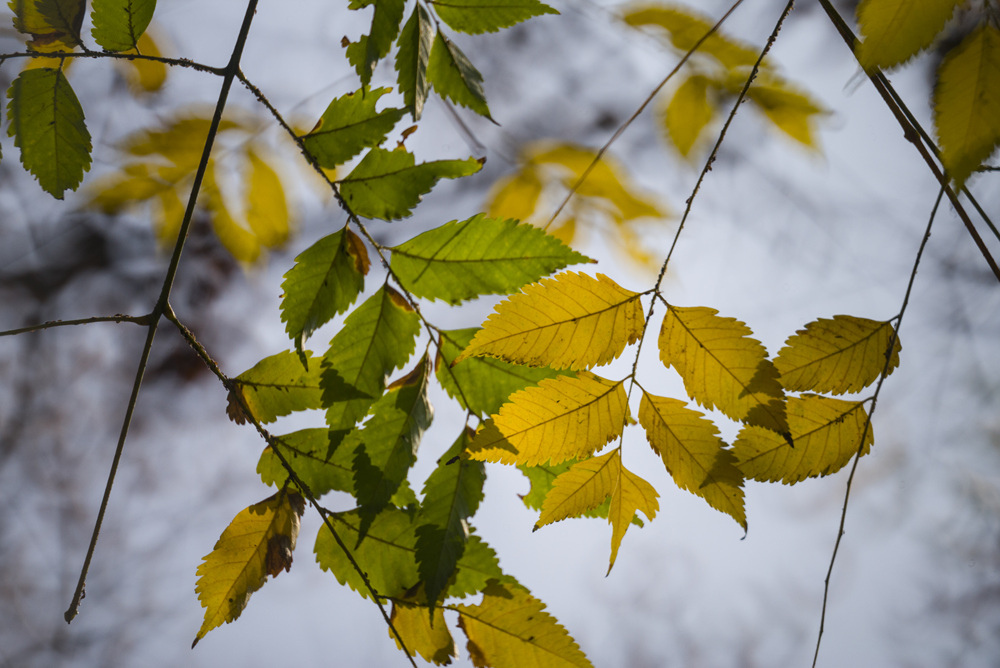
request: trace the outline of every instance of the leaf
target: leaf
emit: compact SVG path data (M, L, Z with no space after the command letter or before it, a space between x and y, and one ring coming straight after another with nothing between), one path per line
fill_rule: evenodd
M125 68L126 75L133 90L150 93L160 90L163 86L167 77L167 66L164 62L142 59L125 60L122 64ZM148 31L142 33L135 48L127 50L126 53L132 53L158 57L163 55L159 46Z
M96 42L106 51L126 51L136 47L139 39L151 21L157 0L92 0L92 18L93 26L91 33Z
M367 148L380 145L406 112L402 109L392 108L376 111L377 101L391 89L381 88L370 90L363 89L334 99L311 131L302 137L302 144L320 166L331 169L343 164Z
M884 368L890 374L898 366L901 343L896 339L887 368L886 363L894 331L891 323L837 314L831 319L819 319L809 323L786 341L773 363L781 375L780 381L787 390L835 393L857 392L878 379Z
M531 466L546 462L557 464L563 461L588 456L621 434L628 417L628 404L623 381L613 382L587 372L574 377L565 376L541 381L538 386L517 392L479 432L468 450L470 459Z
M409 605L400 601L393 601L390 619L394 628L402 637L408 650L419 654L423 659L436 665L448 665L456 655L454 642L447 626L442 609L438 608L429 613L426 607L415 605ZM398 648L403 649L392 631L388 630L389 635L396 643Z
M417 518L416 539L416 556L419 573L424 584L428 601L434 606L445 589L463 553L470 535L467 520L475 514L483 497L483 487L486 478L485 465L460 457L474 434L466 428L456 441L440 458L436 469L428 476L423 489L423 498Z
M815 122L817 117L828 113L821 105L780 77L765 72L760 72L748 92L748 97L776 127L791 138L808 147L817 147ZM742 88L747 77L741 74L730 79L730 86Z
M435 35L431 17L422 4L417 3L411 16L403 28L398 41L398 50L395 66L399 88L403 96L405 105L415 121L419 120L430 88L427 78L427 69Z
M741 322L731 318L720 317L715 309L704 307L678 307L670 305L664 319L659 337L660 359L666 366L675 368L682 378L689 397L708 409L717 408L732 419L766 428L787 435L788 425L785 415L784 394L775 369L761 343L750 337L752 331Z
M685 7L640 4L627 10L621 18L630 26L658 26L667 32L674 47L680 51L687 52L705 35L712 29L716 21L702 14L696 13ZM716 31L699 47L699 52L712 56L726 69L753 65L758 57L758 51L749 45L729 37L720 31Z
M518 465L518 469L528 477L530 485L528 494L519 496L527 507L531 509L541 511L546 497L551 490L556 479L580 461L571 459L556 465L546 464L531 466ZM577 517L607 519L610 511L610 496L604 502L595 508L583 511ZM632 523L641 528L645 524L637 514L632 519Z
M416 558L415 517L406 511L396 508L389 508L377 515L369 528L364 541L352 552L353 558L379 595L394 598L402 597L419 582ZM494 551L472 534L458 563L455 578L446 595L462 597L481 590L489 579L499 578L509 582L513 580L501 572ZM370 594L355 566L349 561L325 524L319 531L315 545L317 561L323 570L331 571L341 584L345 584L365 598L369 598ZM357 511L330 514L331 523L345 544L352 545L358 540L360 520Z
M269 248L281 247L288 239L290 232L290 217L283 186L275 170L251 148L246 149L247 165L249 176L246 180L248 184L246 193L247 201L246 213L248 226L261 244Z
M260 258L262 247L260 240L244 225L240 224L232 215L217 181L217 176L220 169L217 163L212 162L206 173L202 189L205 208L210 212L212 228L222 245L239 261L245 263L252 263Z
M408 217L423 195L430 191L440 178L457 178L479 172L483 163L472 158L464 160L440 160L417 164L413 155L403 150L390 151L376 148L369 151L349 175L340 181L342 195L353 212L359 216L390 221Z
M73 49L81 44L80 33L86 6L85 0L10 0L8 4L14 14L13 27L21 33L32 35L32 40L28 42L28 49L39 52L49 52Z
M483 81L482 75L472 64L461 50L442 33L439 28L429 57L427 71L427 80L440 95L487 118L491 118L482 85Z
M683 401L655 396L644 392L639 411L639 420L654 451L659 455L678 487L703 498L712 507L730 516L746 531L747 525L744 504L743 475L736 465L738 460L718 434L718 428L701 413L687 408Z
M517 289L569 264L593 261L574 251L536 227L513 220L499 220L479 214L465 221L451 221L392 248L391 266L397 277L411 293L419 297L443 300L453 304L487 294L509 294Z
M714 108L708 98L708 79L700 75L691 75L677 89L666 108L664 121L668 137L682 156L688 157L704 129L714 118Z
M355 68L363 86L367 86L370 82L376 63L387 55L398 33L405 6L405 0L351 0L349 8L355 10L374 5L374 10L370 34L360 38L358 42L349 45L346 52L349 61Z
M247 406L259 422L266 424L295 411L320 408L322 404L322 395L320 387L321 358L313 357L306 351L308 367L304 369L302 363L295 353L286 351L263 359L254 366L232 380L239 389ZM237 423L242 424L244 420L236 419Z
M502 360L486 357L472 357L456 364L452 363L472 339L479 328L470 328L459 330L441 331L441 346L436 366L438 380L447 393L466 409L482 416L497 413L511 394L547 378L552 378L570 373L545 367L531 367L511 364Z
M306 339L335 316L348 310L363 289L365 276L369 269L370 263L367 251L361 239L346 227L319 240L295 258L295 264L285 275L282 284L281 319L290 338L298 342Z
M786 484L793 484L809 477L825 476L837 472L855 456L861 446L863 431L865 435L862 454L867 454L873 441L871 426L864 432L868 419L861 402L851 402L815 395L805 395L788 399L788 421L795 447L791 447L779 436L770 431L752 426L743 427L734 445L734 451L739 461L738 465L746 477L765 482L781 481Z
M91 163L91 138L84 121L84 113L72 88L60 69L41 68L22 71L8 90L10 124L8 132L21 152L21 161L25 168L35 176L43 189L57 199L62 199L65 191L77 189Z
M640 294L625 289L601 273L595 278L581 273L566 272L526 287L497 306L457 362L474 356L487 355L515 363L558 368L580 369L603 365L618 357L626 346L638 340L644 325Z
M482 602L476 606L460 605L454 607L459 613L459 625L468 637L467 649L474 666L478 668L492 666L496 668L548 667L579 666L592 666L576 643L554 617L545 612L545 605L520 586L503 586L493 581L485 590Z
M891 68L901 64L929 46L951 17L962 0L862 0L856 8L859 28L863 41L857 46L857 58L864 68Z
M486 32L496 32L539 15L548 14L559 14L556 10L536 0L430 0L437 15L450 27L461 32L472 34L480 34Z
M198 578L196 589L200 603L206 608L204 622L191 647L213 629L238 618L246 606L251 594L262 587L268 575L276 577L284 570L290 570L301 517L304 510L304 499L295 492L280 491L276 494L241 511L223 533L210 554L205 556L197 570Z
M433 412L427 396L429 361L425 356L410 373L393 383L385 394L372 405L370 420L355 434L359 442L354 451L353 467L354 473L354 495L358 502L358 512L362 520L358 540L361 541L375 516L389 505L391 499L405 479L410 469L416 461L416 455L423 433L431 423Z
M1000 90L1000 30L986 22L972 32L954 49L946 55L938 70L938 80L934 92L934 119L941 149L941 160L949 176L960 189L966 180L993 152L1000 143Z
M511 218L516 220L527 221L531 219L535 213L544 187L537 170L532 165L526 165L521 169L500 179L495 182L488 193L485 206L487 211L487 215L497 218Z
M341 330L334 337L324 358L321 385L323 392L323 405L327 407L327 423L335 433L331 435L331 445L336 445L339 439L367 414L369 408L383 392L387 375L405 364L414 350L416 336L419 331L419 317L401 295L390 287L385 286L348 315Z

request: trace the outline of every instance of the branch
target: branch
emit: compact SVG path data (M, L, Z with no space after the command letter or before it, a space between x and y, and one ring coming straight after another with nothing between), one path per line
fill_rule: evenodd
M114 322L119 323L126 322L148 326L152 323L152 315L136 316L132 316L121 314L117 314L112 316L96 316L88 318L71 320L55 320L35 325L15 329L0 331L0 336L8 336L31 332L35 332L57 327L79 325L103 322Z
M187 68L220 76L225 76L227 68L213 67L184 58L174 58L133 53L100 51L70 52L61 51L47 52L26 51L0 54L0 66L8 59L33 58L57 58L61 60L70 59L101 59L134 60L143 60L157 62L167 65Z

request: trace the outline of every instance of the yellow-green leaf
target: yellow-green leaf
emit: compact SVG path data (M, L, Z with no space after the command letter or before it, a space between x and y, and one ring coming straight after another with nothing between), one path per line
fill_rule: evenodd
M523 588L511 585L501 586L494 581L485 589L482 602L476 606L460 605L454 607L459 613L459 625L468 637L467 649L474 666L481 668L488 666L495 668L550 668L587 667L592 665L576 643L554 617L544 611L545 605Z
M891 68L903 63L930 45L963 0L862 0L857 7L857 16L859 28L863 40L858 47L857 56L861 65L867 69L875 67Z
M86 0L10 0L8 4L14 15L13 20L14 28L24 34L31 35L32 39L27 43L30 50L42 52L72 50L80 44L80 31L86 8Z
M948 174L958 187L991 155L1000 142L1000 30L987 22L968 35L958 47L948 53L938 71L938 81L934 91L934 120L941 147L941 159Z
M717 408L732 419L767 428L782 434L788 434L788 424L785 417L784 392L778 380L778 373L760 342L750 336L752 332L745 324L732 318L720 317L715 309L704 307L678 307L671 305L664 319L659 339L660 357L666 366L675 368L682 378L689 397L708 409Z
M817 395L805 395L788 399L788 420L794 448L773 432L753 426L743 427L734 445L734 451L739 461L738 465L746 477L765 482L780 481L787 484L793 484L809 477L823 476L834 473L850 462L862 445L862 433L865 437L862 454L867 454L873 441L871 426L864 432L868 417L861 402L850 402Z
M605 364L618 357L626 346L637 340L643 329L644 318L639 294L623 288L601 273L595 278L581 273L566 272L528 286L498 305L456 363L471 356L487 355L515 363L558 368L582 369Z
M894 331L891 323L838 314L831 319L819 319L808 324L787 340L773 363L781 375L780 381L787 390L835 393L857 392L875 381L886 367L886 362ZM898 338L891 352L888 368L889 373L898 366L901 347Z
M710 31L716 21L704 15L692 11L685 7L657 5L637 4L626 9L622 18L628 24L634 26L658 26L667 32L674 47L681 51L687 52L704 36ZM716 31L701 44L699 51L713 57L727 69L755 64L758 56L757 51L751 46L727 36L720 31Z
M134 90L150 93L160 90L163 86L167 78L168 68L164 62L142 59L124 60L122 64L125 69L128 80ZM159 45L149 32L144 32L139 38L136 48L130 49L127 53L158 57L163 55Z
M427 607L407 604L402 602L393 602L390 620L406 644L407 649L420 655L423 659L436 665L448 665L456 655L454 642L447 626L442 609L438 607L429 612ZM396 643L397 647L402 649L396 636L389 630L389 634Z
M667 135L682 156L688 157L705 128L713 119L715 110L708 98L708 79L700 75L692 75L679 86L666 108L664 118Z
M566 460L588 456L621 434L628 417L627 399L623 381L613 382L588 373L582 373L575 377L563 376L542 381L536 386L513 394L497 415L480 430L468 449L471 459L532 466L546 461L556 464Z
M527 167L502 178L494 183L487 197L485 207L489 216L504 219L512 219L524 221L530 220L535 212L543 189L543 185L535 169Z
M280 491L276 494L241 511L223 533L212 551L197 569L198 579L196 590L202 606L206 608L204 622L194 641L192 647L212 629L235 620L243 611L252 593L262 587L268 575L275 577L283 570L290 570L301 516L304 510L304 499L295 492Z
M744 504L743 475L736 465L736 457L719 436L717 427L700 412L689 409L682 401L651 395L644 392L639 411L639 420L653 449L661 458L678 487L704 498L710 506L731 516L745 530L747 526Z
M764 71L759 73L748 93L748 97L774 125L779 130L805 146L813 148L817 147L816 132L816 120L828 112L819 103L782 78ZM742 88L746 78L743 72L734 77L737 88Z

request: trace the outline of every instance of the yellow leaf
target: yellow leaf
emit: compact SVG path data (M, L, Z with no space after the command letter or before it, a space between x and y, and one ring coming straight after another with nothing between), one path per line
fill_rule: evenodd
M829 113L819 103L778 76L761 71L748 92L748 97L777 128L793 139L806 146L813 148L817 147L815 123L819 116ZM741 89L747 76L741 74L735 77L735 81Z
M625 469L621 464L619 451L619 472L615 487L611 496L611 503L608 520L613 526L612 543L612 548L608 572L613 568L621 541L637 511L641 511L649 520L653 519L658 511L657 492L647 481Z
M934 91L934 120L941 147L941 159L948 174L958 187L988 158L1000 142L1000 30L986 22L966 37L959 46L948 53L938 70L938 81Z
M708 409L717 408L730 418L785 434L789 431L784 404L784 392L778 380L778 374L761 343L750 337L751 331L745 324L732 318L719 317L715 309L703 307L683 307L669 306L659 336L660 358L666 366L675 368L681 376L689 396Z
M304 500L298 493L282 491L241 511L222 534L211 553L205 556L197 571L199 577L196 588L200 602L206 609L204 622L193 643L192 647L212 629L235 620L243 611L252 593L262 587L268 575L276 576L283 570L290 570L293 552L298 534L300 518L304 510Z
M747 426L742 429L734 445L734 451L739 461L738 465L746 477L765 482L779 481L791 485L808 477L824 476L838 471L854 457L862 443L862 434L867 422L867 415L861 402L850 402L817 395L805 395L788 399L788 419L794 448L774 433L754 426ZM864 439L863 454L867 454L873 441L873 435L870 425Z
M575 377L565 376L543 380L536 386L514 393L496 416L482 427L468 448L469 458L476 460L533 466L547 461L553 464L588 456L621 434L628 414L627 398L623 381L613 382L588 373L582 373Z
M654 25L666 30L674 47L681 51L687 52L705 35L710 31L716 21L704 15L692 11L685 7L638 4L627 9L623 15L623 21L632 26ZM720 31L716 31L701 46L699 51L713 57L727 69L755 64L759 53L752 47L742 42L728 37Z
M713 120L714 108L708 98L708 81L706 77L698 75L692 75L679 86L665 109L664 120L668 138L682 155L688 157L704 128Z
M171 184L165 182L150 173L148 166L144 164L130 164L121 168L119 172L101 177L88 187L93 194L89 204L107 214L116 214L136 203L156 196L165 189L171 189Z
M214 166L206 172L203 191L205 198L205 204L211 216L212 227L223 246L240 262L251 263L259 258L261 250L261 245L257 237L234 219L230 213L222 193L219 189L214 174L216 170Z
M390 618L396 630L403 639L408 650L418 654L427 661L439 665L447 665L451 663L452 658L456 656L454 642L446 624L442 608L437 607L431 613L427 607L410 605L394 601ZM401 650L399 642L390 629L389 634Z
M247 197L247 220L249 227L263 245L270 248L277 248L287 241L290 230L289 213L283 186L276 172L252 148L248 148L246 154L249 171L249 181L246 193Z
M903 63L930 45L954 13L955 8L964 0L862 0L857 7L857 18L863 42L858 46L857 54L860 64L867 69L878 67L891 68Z
M154 92L160 90L164 84L167 76L168 69L166 64L161 62L142 59L124 61L126 76L133 89L145 92ZM136 54L158 57L162 55L161 50L148 29L139 38L136 47L126 52Z
M885 365L894 331L891 323L837 314L831 319L819 319L808 324L787 340L774 362L781 375L780 380L786 390L824 392L837 394L859 391L879 378ZM897 338L891 354L889 373L899 364L900 343Z
M543 184L534 169L529 165L514 173L498 180L491 188L487 198L485 206L488 216L495 218L527 221L531 219L536 211L543 188Z
M482 602L477 606L459 605L453 608L459 612L459 625L468 637L467 649L474 666L478 668L555 668L588 667L592 665L576 643L554 617L545 612L545 605L521 587L511 586L504 587L492 580L485 589Z
M455 363L472 356L487 355L520 364L576 369L603 365L618 357L626 346L636 341L642 332L644 320L639 294L623 288L606 276L598 274L596 278L577 272L566 272L530 285L499 304Z
M152 217L155 235L160 244L166 247L172 246L176 242L185 213L186 205L180 198L176 189L170 188L158 193L157 202L154 206Z
M659 454L678 487L702 497L714 508L729 515L746 531L747 525L744 504L743 475L736 465L736 457L719 436L717 427L699 412L689 409L682 401L650 395L644 392L639 411L639 420L654 451Z

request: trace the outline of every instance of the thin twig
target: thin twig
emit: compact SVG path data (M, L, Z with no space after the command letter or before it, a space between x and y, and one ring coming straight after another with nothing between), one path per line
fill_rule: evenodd
M186 238L189 232L197 199L205 174L231 86L235 77L256 9L258 0L249 0L246 13L229 62L225 69L225 74L212 121L175 245L164 279L159 298L150 316L149 328L139 363L102 500L80 576L72 601L64 616L68 624L78 613L85 590L86 579L106 512L131 422L133 413L159 322L166 309Z
M157 62L167 65L187 68L220 76L225 76L227 68L213 67L183 58L174 58L133 53L98 51L74 52L59 51L51 52L26 51L0 54L0 66L8 59L33 58L83 59L112 59L133 61L138 60Z
M612 136L600 149L590 163L571 188L556 210L542 229L547 230L553 223L612 145L642 113L655 98L660 91L677 73L690 58L710 36L714 34L744 0L736 0L726 13L687 51L674 67L651 92L631 116L622 124L618 127Z
M69 320L58 320L48 321L43 323L10 330L0 331L0 336L8 336L31 332L35 332L57 327L81 325L94 323L107 322L112 322L121 323L125 322L149 326L151 322L151 315L137 316L132 316L121 314L117 314L112 316L96 316L88 318Z
M886 352L886 359L871 400L871 406L868 412L859 445L847 480L843 505L840 518L838 532L824 583L824 590L820 622L812 666L816 667L822 638L824 631L831 578L844 531L849 500L853 481L871 424L879 395L885 379L889 373L892 357L892 352L897 344L902 320L907 308L921 258L931 235L932 226L945 190L942 186L935 202L917 252L899 313L895 318L896 324Z

